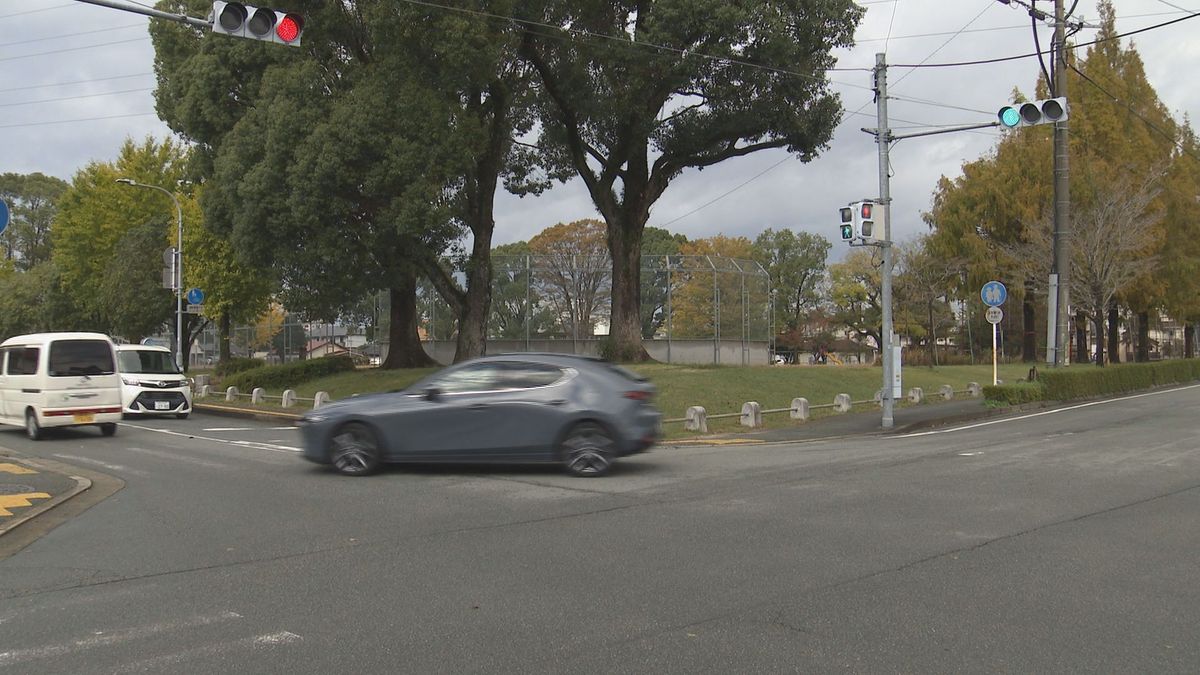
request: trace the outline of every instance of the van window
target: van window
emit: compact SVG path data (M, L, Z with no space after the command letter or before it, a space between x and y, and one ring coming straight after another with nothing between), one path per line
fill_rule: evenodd
M153 350L119 350L118 355L118 360L121 372L128 373L175 374L180 374L181 372L170 353Z
M50 344L48 374L53 377L85 376L111 374L115 372L111 346L108 342L100 340L78 339L80 340L56 340Z
M8 357L7 374L12 375L36 374L38 368L39 348L35 347L13 347L8 350Z

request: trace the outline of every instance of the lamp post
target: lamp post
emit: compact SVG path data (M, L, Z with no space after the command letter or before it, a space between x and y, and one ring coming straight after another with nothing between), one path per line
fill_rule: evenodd
M163 187L139 183L129 178L119 178L115 182L125 185L156 190L166 194L172 201L175 207L177 218L177 243L175 257L175 273L172 282L176 295L176 346L175 355L178 367L187 368L183 358L184 347L182 293L182 211L176 195Z

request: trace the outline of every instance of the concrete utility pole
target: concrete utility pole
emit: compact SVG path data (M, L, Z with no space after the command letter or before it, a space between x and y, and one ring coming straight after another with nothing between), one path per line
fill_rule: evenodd
M879 156L879 202L883 208L883 237L880 243L882 251L883 265L881 271L882 314L881 347L883 359L883 380L881 392L882 414L882 428L889 429L894 426L893 375L895 366L892 345L892 287L893 253L890 228L890 210L889 147L892 137L888 127L887 106L887 77L886 54L877 52L875 72L875 91L877 106L877 123L876 138Z
M1054 227L1053 238L1054 258L1050 276L1051 299L1048 303L1048 325L1053 325L1053 331L1048 331L1048 361L1057 367L1066 366L1070 363L1069 343L1070 272L1072 253L1070 218L1068 126L1068 122L1064 119L1055 123L1054 138ZM1055 0L1055 34L1053 54L1053 97L1067 97L1064 0Z

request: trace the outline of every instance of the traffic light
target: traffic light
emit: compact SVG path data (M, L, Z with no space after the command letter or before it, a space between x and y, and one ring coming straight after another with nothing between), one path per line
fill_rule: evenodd
M212 32L294 46L300 46L303 28L303 19L299 14L252 6L237 2L227 2L218 0L212 3Z
M870 201L863 201L858 203L857 207L858 211L858 233L865 242L874 239L874 224L873 212L875 204Z
M1017 103L1001 108L997 115L1002 126L1006 128L1013 128L1043 124L1049 124L1068 119L1068 109L1066 96L1044 100L1022 103Z
M840 211L841 224L840 228L841 234L841 239L848 242L853 241L856 237L854 222L854 217L855 209L851 207L842 207Z

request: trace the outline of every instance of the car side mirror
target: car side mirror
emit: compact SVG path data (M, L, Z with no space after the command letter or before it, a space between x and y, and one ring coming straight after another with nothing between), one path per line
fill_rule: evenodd
M426 400L433 402L441 400L442 391L436 387L428 387L421 393Z

